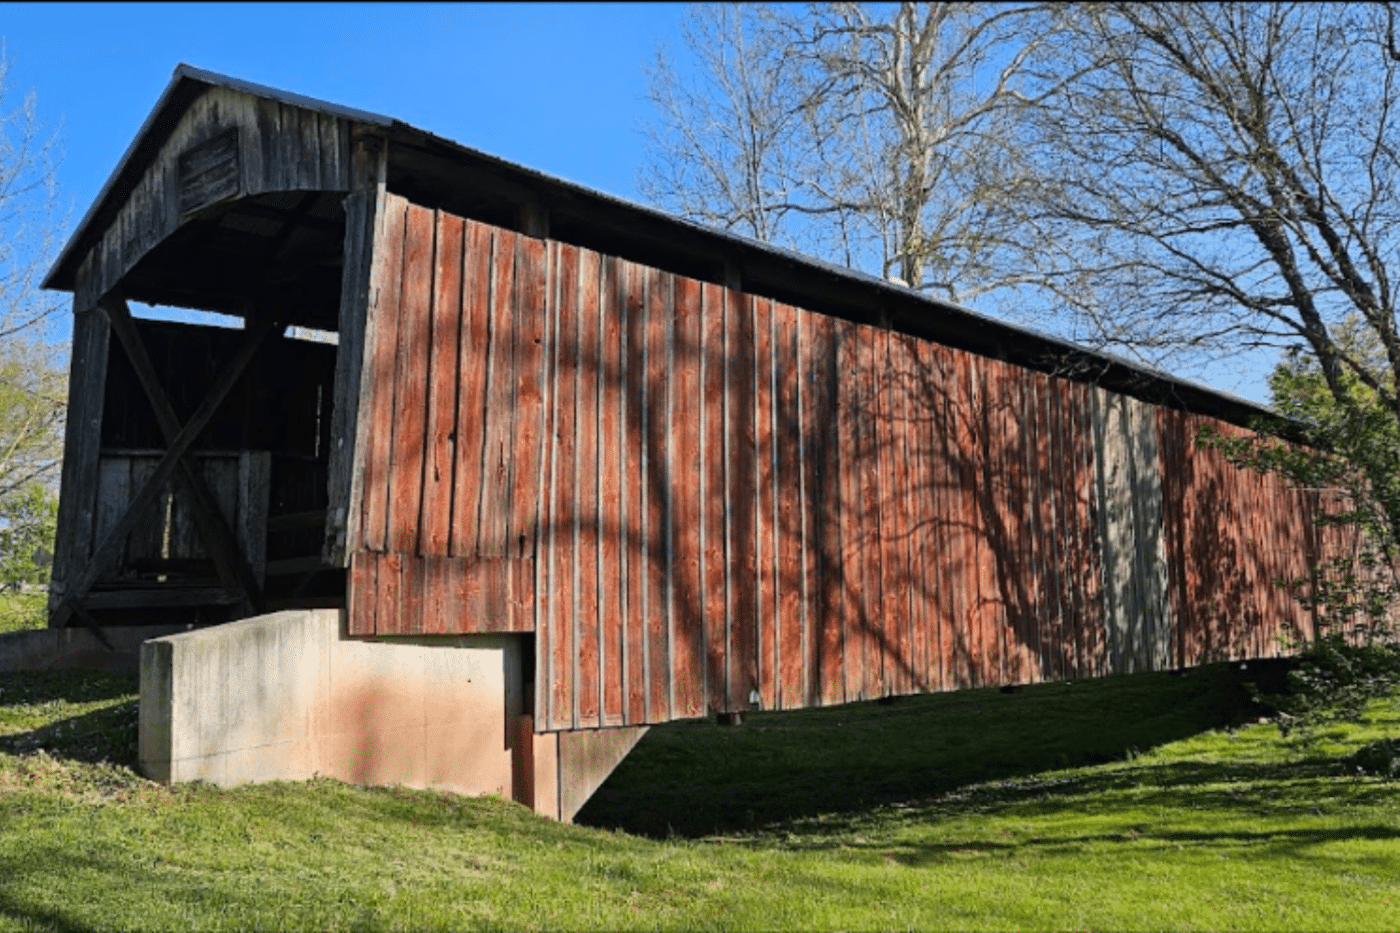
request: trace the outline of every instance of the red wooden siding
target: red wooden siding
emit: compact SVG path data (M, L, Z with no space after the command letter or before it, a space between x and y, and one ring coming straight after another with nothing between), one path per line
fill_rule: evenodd
M1221 452L1196 443L1197 432L1207 423L1231 437L1246 434L1242 429L1183 413L1163 410L1157 415L1164 459L1162 464L1172 602L1177 617L1175 663L1185 666L1239 657L1265 657L1285 654L1288 642L1313 635L1313 620L1276 581L1302 579L1326 557L1347 553L1357 545L1354 532L1344 527L1314 524L1312 516L1345 510L1340 494L1298 490L1275 477L1232 467Z
M1320 555L1342 545L1308 523L1320 501L1230 465L1193 441L1204 420L881 329L829 317L577 248L422 209L390 196L376 245L367 355L368 385L360 532L351 561L350 624L353 634L532 632L536 635L536 722L551 730L657 722L749 707L796 708L919 691L1062 679L1276 653L1285 628L1307 617L1272 581L1303 574Z

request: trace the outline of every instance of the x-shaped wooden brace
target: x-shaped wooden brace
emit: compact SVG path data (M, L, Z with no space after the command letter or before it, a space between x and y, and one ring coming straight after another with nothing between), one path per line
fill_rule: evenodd
M74 613L86 616L80 601L119 556L122 545L171 477L178 477L188 497L197 526L223 583L239 585L254 612L264 608L261 589L234 535L203 478L188 455L190 447L215 414L265 338L277 326L271 319L249 324L247 332L233 359L222 371L198 408L183 426L170 403L131 318L127 304L120 296L108 295L99 304L121 342L154 411L168 448L156 469L132 499L123 518L107 533L49 621L52 627L63 627Z

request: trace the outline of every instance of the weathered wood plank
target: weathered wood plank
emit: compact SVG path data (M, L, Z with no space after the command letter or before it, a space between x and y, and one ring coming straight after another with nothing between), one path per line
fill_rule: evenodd
M563 243L557 247L555 270L556 281L557 359L554 399L555 448L552 458L555 506L551 511L552 554L550 590L553 610L551 619L553 695L550 708L553 719L576 729L579 724L580 645L582 640L577 599L579 571L577 559L581 516L578 489L578 448L579 430L577 401L580 389L579 352L579 250Z
M426 340L428 352L426 411L426 448L422 485L419 549L423 555L445 557L449 555L454 506L453 495L458 401L460 329L463 313L463 269L464 227L462 219L449 214L437 213L432 296Z
M95 537L101 541L120 521L131 498L132 486L132 458L103 456L98 463L96 490ZM124 555L119 552L116 559L117 566L125 564Z
M397 551L376 554L376 590L375 635L400 635L406 632L402 616L403 602L402 585L403 555Z
M645 404L646 360L646 269L633 263L626 263L625 306L625 433L626 437L623 518L627 539L624 576L626 581L624 620L626 625L624 666L626 703L625 720L628 725L647 722L647 670L646 609L643 585L648 561L644 489L646 480L644 455L647 425Z
M433 304L433 286L435 227L433 211L409 204L405 224L402 283L397 319L397 341L394 375L394 393L388 485L387 550L406 555L419 554L419 530L424 482L425 436L427 417L430 321Z
M658 270L647 271L644 407L646 414L643 490L644 494L646 559L643 576L647 653L647 722L663 722L670 719L671 657L670 578L672 555L672 486L674 474L671 453L670 399L672 384L670 369L673 276Z
M59 510L56 526L55 556L49 609L51 613L71 589L71 583L86 562L93 548L99 454L110 328L107 318L101 311L77 306L75 297L72 346L68 385L69 406L65 427L65 454L61 468Z
M492 227L469 220L465 225L465 251L463 263L462 317L459 329L458 365L459 379L455 434L456 442L453 482L453 520L449 544L450 554L455 557L476 556L484 491L483 472L487 399L486 364L490 322L492 269L498 249Z
M543 472L541 499L539 553L535 566L538 625L535 642L536 664L534 710L535 717L547 729L567 728L572 723L572 709L558 709L554 692L557 642L568 637L562 630L555 581L559 569L557 564L558 516L560 505L558 498L558 448L560 433L565 429L559 420L559 371L561 350L557 267L560 244L547 242L545 254L547 272L546 307L545 311L550 338L546 354L546 378L550 387L548 394L548 426L544 437Z
M1001 683L1022 684L1035 682L1035 654L1037 647L1033 598L1034 574L1027 547L1031 533L1027 522L1032 505L1027 490L1027 472L1021 416L1022 385L1018 373L1004 362L996 364L999 400L997 404L1000 420L997 470L1001 478L1001 494L997 496L998 584L1004 615L1005 666Z
M451 598L452 572L459 569L453 566L453 559L443 554L430 554L418 558L417 562L422 565L421 580L423 599L421 614L421 631L428 635L455 633L467 630L472 621L462 615L462 607Z
M189 214L222 200L236 197L240 194L239 135L237 127L232 127L180 154L176 161L176 176L178 192L178 208L181 214ZM147 180L158 176L148 175Z
M969 687L974 681L973 624L976 595L975 565L973 561L973 538L968 509L970 494L965 478L971 476L971 449L965 443L971 435L969 423L971 408L964 363L961 355L947 348L931 346L930 351L938 362L941 385L946 386L940 440L941 451L945 461L942 475L946 498L943 511L946 516L945 548L947 555L945 574L945 591L948 595L948 632L944 639L949 689Z
M485 441L481 483L481 512L477 551L481 557L504 557L514 551L510 546L515 438L513 434L517 385L515 379L515 331L512 312L517 234L506 230L497 230L495 255L491 267L491 297L486 363Z
M927 620L923 599L926 593L925 578L918 570L920 557L917 541L922 517L928 514L920 508L917 489L922 478L922 453L918 445L917 416L912 403L913 359L912 340L898 333L890 332L890 394L895 436L895 477L900 496L890 505L895 514L898 568L897 589L902 616L899 626L900 650L903 660L896 668L899 693L913 693L927 688L928 659L925 652Z
M328 464L326 542L324 551L328 563L346 567L351 551L359 544L365 441L364 429L368 427L368 396L372 391L361 377L372 368L375 323L371 323L371 295L379 284L373 277L385 271L374 260L385 208L383 191L373 189L355 191L345 199L346 226L336 364L333 388L332 420Z
M900 634L908 619L905 557L902 552L907 540L900 525L907 508L902 499L901 464L906 459L897 448L900 416L895 407L891 335L887 328L871 330L871 362L874 462L878 475L879 488L875 510L877 567L873 568L880 583L881 597L872 629L873 645L880 675L872 687L876 697L905 692L902 676L909 662L907 640Z
M1098 530L1097 498L1094 493L1094 460L1092 395L1089 386L1076 386L1078 398L1077 410L1079 449L1076 459L1078 478L1076 485L1080 502L1081 563L1084 615L1083 629L1086 635L1086 676L1103 676L1107 671L1107 640L1105 636L1106 610L1101 542Z
M357 549L350 554L347 594L347 633L352 636L374 635L377 607L377 553Z
M141 515L128 532L125 544L125 552L128 561L159 560L168 556L165 546L169 529L169 511L171 491L167 483L158 488ZM131 490L136 491L143 490L156 474L159 458L143 458L132 459L131 465ZM134 491L127 501L127 510L131 510L135 497ZM121 523L120 519L109 531L113 535Z
M120 589L89 592L83 599L84 608L91 610L132 609L151 609L236 604L244 598L240 588L169 586L161 586L144 589Z
M822 706L822 681L823 635L825 628L824 586L821 573L824 552L828 546L822 519L826 498L822 474L823 458L819 443L824 426L832 420L830 410L820 410L816 403L823 383L822 348L817 346L816 316L797 308L795 313L799 387L798 391L802 498L804 543L803 564L804 599L802 620L804 704L808 706Z
M840 703L858 700L864 696L864 634L865 621L863 599L866 593L863 553L869 543L865 539L861 522L865 466L860 423L865 417L860 379L861 353L859 327L839 320L835 325L837 336L837 453L841 459L839 512L841 548L839 562L826 569L835 571L839 586L842 635L837 662L841 665L843 677Z
M703 502L701 490L702 434L702 286L696 279L675 278L673 373L673 442L674 550L672 589L672 656L673 716L694 717L706 715L704 676L706 646L703 629L704 591L701 575L701 545Z
M881 410L879 379L884 369L883 332L873 327L859 324L854 333L857 344L854 385L857 402L855 428L858 476L858 507L854 516L856 533L861 544L856 553L859 562L858 625L857 632L861 656L860 669L864 675L857 680L860 700L884 695L884 671L882 667L883 621L883 587L881 583L881 566L884 557L880 524L884 478L881 474L879 457Z
M575 485L577 544L577 569L575 574L578 689L578 726L594 728L602 726L602 683L600 659L602 614L600 610L598 440L601 347L600 283L601 269L599 254L590 250L580 250L577 317L575 427L576 476Z
M608 725L621 725L624 714L624 667L626 624L623 553L627 545L627 530L623 510L626 434L624 429L625 385L623 355L623 335L626 312L622 278L624 273L620 260L603 256L601 296L602 355L600 364L599 439L599 508L600 617L604 623L599 662L603 689L603 718Z
M699 351L701 408L700 413L700 478L701 520L700 537L703 604L702 624L705 647L704 690L709 709L717 712L724 710L727 696L728 552L726 534L726 497L728 460L725 456L725 342L724 315L725 293L721 286L706 283L701 286L702 311Z
M949 448L956 429L951 401L957 391L956 376L948 349L920 342L917 347L918 391L925 414L921 432L927 465L927 514L931 519L925 539L926 562L934 588L929 601L936 620L936 633L931 633L930 644L937 661L937 690L953 690L958 686L960 668L956 665L961 617L958 611L961 594L958 587L963 569L958 562L961 556L955 544L955 506L959 492L954 485L954 458Z
M360 546L383 553L389 543L387 526L391 446L394 418L395 365L398 354L398 323L408 202L395 196L386 196L384 200L384 223L375 241L371 292L369 301L366 356L368 368L361 378L362 390L360 409L363 413L356 441L364 447L360 502L350 501L350 508L362 507Z
M777 648L777 692L775 709L793 709L806 705L805 662L808 652L804 614L807 603L805 568L808 550L812 545L808 538L807 512L804 500L807 472L802 458L805 451L801 404L803 362L799 347L799 313L794 307L774 302L774 362L777 414L774 437L777 455L776 479L778 500L776 526L779 548L776 579L779 587L775 625Z
M544 366L547 353L546 338L546 289L547 273L543 242L529 237L516 238L514 310L512 316L514 351L515 408L511 432L515 444L512 459L508 556L514 559L511 584L510 630L524 632L534 630L534 577L531 563L536 555L539 530L540 493L545 427L545 395Z
M761 709L775 709L777 689L776 685L779 656L778 602L782 593L777 571L777 494L775 419L776 392L773 361L774 345L772 301L755 297L752 301L754 328L755 380L754 389L756 520L756 570L755 654L757 689Z
M282 128L281 107L277 101L259 97L256 103L256 122L261 149L260 160L263 170L263 176L261 184L257 190L261 192L286 190L287 186L283 179L283 169L284 163L281 144Z
M317 187L324 190L344 190L350 188L347 174L348 162L348 127L331 114L316 114L317 122L319 164L318 171L319 178Z
M1037 505L1034 546L1040 581L1040 615L1041 652L1039 663L1043 679L1058 681L1063 679L1062 590L1060 576L1061 557L1057 554L1062 534L1057 508L1059 503L1058 460L1052 453L1058 431L1053 421L1057 381L1040 375L1035 381L1030 399L1034 426L1033 443L1028 452L1035 474L1035 486L1032 494Z
M981 426L980 395L976 390L981 377L976 362L966 354L956 354L959 388L958 436L956 446L960 453L958 487L961 492L959 508L964 567L965 607L967 686L983 686L987 684L986 668L990 637L984 624L986 613L983 602L985 590L983 577L980 508L983 481L982 470L984 433Z
M757 582L756 519L755 368L754 318L751 296L727 289L726 301L728 458L731 463L728 490L730 565L732 569L728 711L748 709L751 695L757 688Z
M400 573L399 616L398 634L411 635L423 634L425 628L424 614L426 601L429 595L426 590L427 585L426 562L418 553L411 552L401 555Z
M849 436L848 403L842 403L843 359L849 352L849 327L827 316L811 315L812 335L813 389L810 410L818 429L814 433L815 458L820 468L815 481L818 489L820 558L819 572L821 605L816 676L823 706L845 702L846 627L852 601L843 558L846 548L844 521L847 479L851 469L839 441Z

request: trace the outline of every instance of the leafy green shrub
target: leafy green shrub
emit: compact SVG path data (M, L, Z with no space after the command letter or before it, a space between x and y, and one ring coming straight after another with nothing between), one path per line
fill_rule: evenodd
M1352 644L1341 631L1320 635L1298 654L1288 675L1285 690L1272 693L1256 692L1255 700L1276 710L1276 723L1284 736L1294 733L1306 740L1320 727L1337 722L1360 722L1367 704L1400 693L1400 644L1390 640L1374 639Z
M1392 739L1381 739L1369 743L1350 756L1346 763L1358 773L1373 775L1393 779L1400 778L1400 741Z

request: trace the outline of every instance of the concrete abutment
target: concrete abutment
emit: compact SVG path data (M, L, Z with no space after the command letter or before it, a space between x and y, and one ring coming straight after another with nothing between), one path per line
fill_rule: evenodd
M569 821L645 732L645 727L536 734L524 682L526 638L516 635L350 638L340 610L291 610L151 640L141 646L139 762L143 774L163 782L203 780L222 786L273 780L303 780L318 774L355 783L441 789L469 795L488 793L515 799L550 817Z

